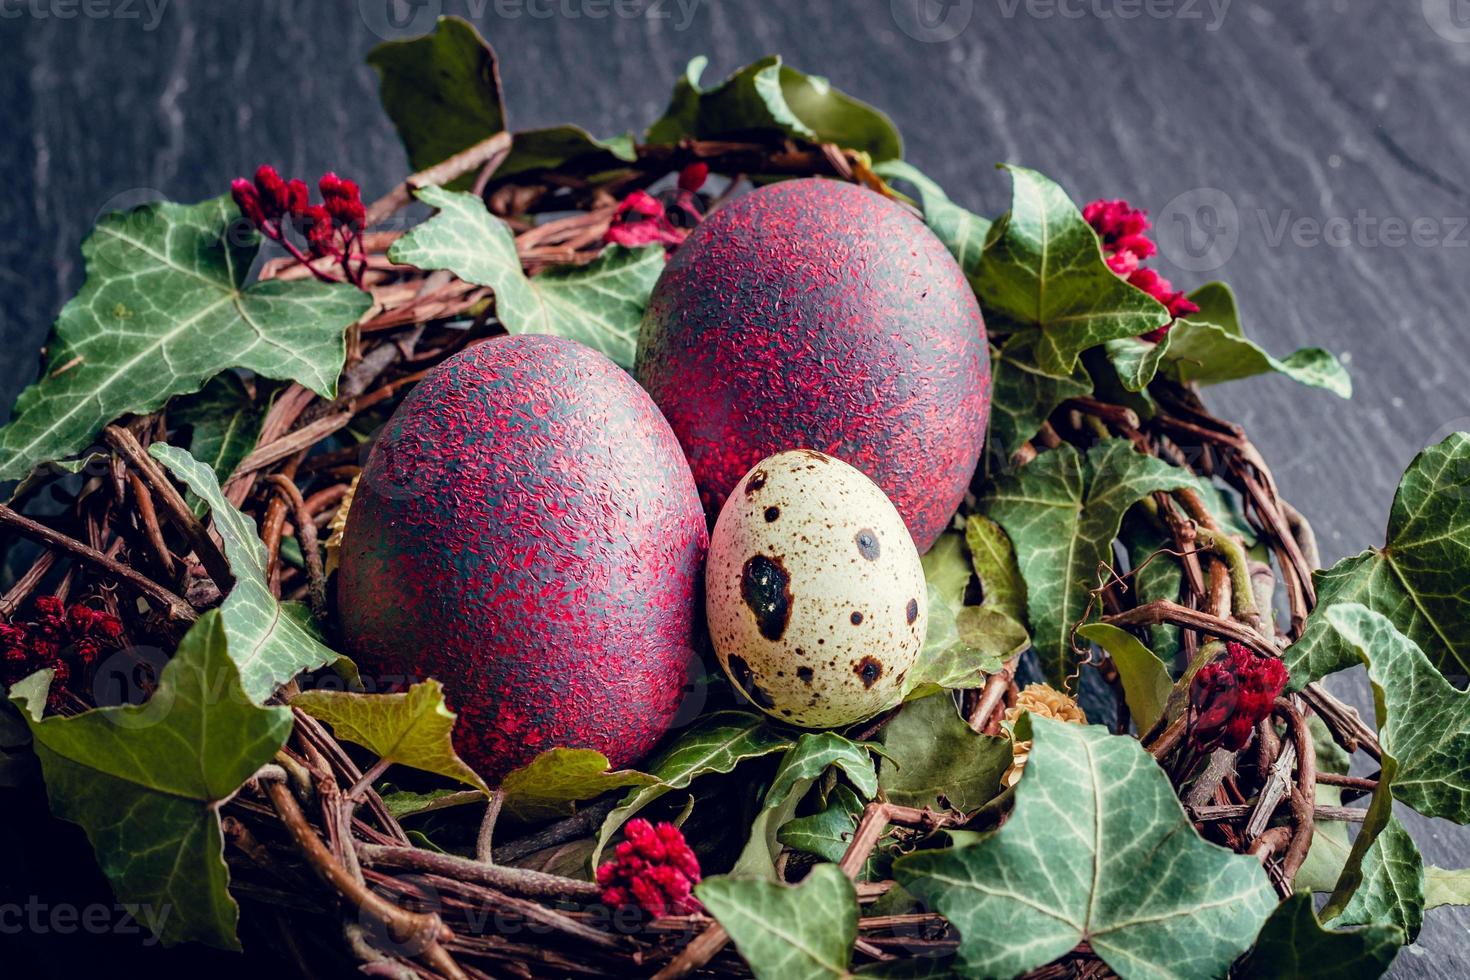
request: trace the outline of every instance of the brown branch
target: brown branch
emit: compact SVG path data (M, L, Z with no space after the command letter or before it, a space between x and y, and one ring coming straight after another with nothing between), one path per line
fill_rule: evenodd
M441 186L484 166L498 156L501 161L511 150L512 140L509 132L501 131L434 165L410 176L367 208L366 227L376 226L401 209L412 203L414 191L427 186Z
M1021 657L1017 656L1006 662L1002 669L988 678L977 703L967 719L969 726L978 733L989 735L999 734L999 719L996 715L996 710L1001 704L1014 676Z
M294 510L296 533L306 567L309 583L310 608L317 621L326 622L328 614L326 577L320 552L316 527L312 514L294 481L284 474L273 474L268 479Z
M1148 626L1169 623L1241 643L1263 656L1279 657L1280 652L1258 633L1236 622L1185 607L1170 600L1162 598L1117 615L1104 617L1103 621L1116 626Z
M24 516L0 503L0 527L8 527L23 536L44 545L63 552L128 584L163 607L169 619L176 622L191 623L198 618L198 614L190 604L166 588L138 572L121 564L99 551Z
M439 874L492 888L519 896L550 899L594 900L600 897L602 889L596 884L530 870L489 864L457 856L417 848L377 845L358 842L359 858L365 866Z

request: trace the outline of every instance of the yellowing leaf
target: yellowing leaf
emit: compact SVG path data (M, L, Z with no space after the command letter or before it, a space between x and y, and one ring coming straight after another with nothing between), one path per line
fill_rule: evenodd
M541 753L531 763L506 774L499 787L505 795L503 812L520 820L535 821L571 813L576 802L588 800L614 789L647 786L660 783L656 777L633 770L609 770L609 761L602 753L588 749L554 748Z

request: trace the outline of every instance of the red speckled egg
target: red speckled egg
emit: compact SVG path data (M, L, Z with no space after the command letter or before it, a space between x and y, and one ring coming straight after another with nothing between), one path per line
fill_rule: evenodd
M592 748L606 755L615 769L634 763L663 736L678 707L696 637L707 529L690 470L672 431L647 394L610 360L577 342L526 334L486 342L447 360L422 381L395 412L371 451L348 516L340 556L337 596L342 634L365 677L438 678L458 719L455 746L468 763L492 782L551 747Z
M961 269L942 243L917 217L875 192L836 180L800 179L770 185L735 199L708 216L676 251L656 285L642 328L635 374L668 418L688 457L708 516L713 520L736 482L758 461L778 451L809 447L840 458L867 474L892 499L921 553L936 540L962 499L981 452L989 408L989 364L981 311Z

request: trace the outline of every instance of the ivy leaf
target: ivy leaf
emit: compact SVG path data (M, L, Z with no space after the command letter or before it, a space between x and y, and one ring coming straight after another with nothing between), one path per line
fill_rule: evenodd
M1339 914L1331 918L1332 924L1345 926L1369 924L1390 925L1404 938L1401 942L1414 943L1422 926L1426 904L1425 891L1425 875L1422 857L1410 834L1395 817L1390 816L1363 853L1361 861L1361 881Z
M417 38L380 43L369 53L367 61L380 76L380 98L408 153L413 170L423 170L505 129L505 115L497 64L493 50L470 23L457 17L441 17L432 33ZM474 182L472 174L451 185L467 188Z
M0 429L0 481L22 478L36 465L79 452L108 423L126 413L148 413L162 406L171 396L198 391L208 378L232 368L245 368L265 377L296 381L327 398L333 395L345 355L344 331L370 307L369 296L351 285L274 280L243 286L259 246L259 236L234 225L240 215L227 195L190 206L162 202L104 216L82 246L88 276L80 292L63 308L55 324L45 374L18 396L10 423Z
M399 820L443 809L485 801L484 793L477 790L461 790L438 788L423 794L405 790L386 791L379 794L389 813Z
M636 147L631 133L604 140L593 137L586 130L574 125L561 125L514 133L510 153L495 171L494 180L498 181L533 171L546 170L576 170L584 174L617 169L623 164L637 160Z
M384 761L443 776L489 793L484 781L458 757L452 743L452 732L456 716L446 705L441 684L435 678L411 685L405 692L366 694L322 689L303 691L291 699L291 704L331 726L336 737L363 746Z
M632 790L608 816L601 828L593 858L594 865L606 844L624 823L649 804L670 791L687 788L696 777L707 774L732 772L742 761L788 750L793 744L790 738L768 725L761 716L739 711L722 711L704 717L679 736L645 767L659 782Z
M1243 980L1374 980L1384 974L1397 955L1404 935L1392 926L1381 925L1349 930L1332 930L1324 928L1317 918L1310 895L1298 894L1288 898L1279 905L1263 927L1253 950L1233 975Z
M440 212L396 241L389 250L390 260L427 270L448 269L462 279L494 289L496 316L510 333L552 334L574 339L601 352L626 369L632 365L644 308L663 266L663 249L657 245L636 249L611 246L589 265L554 269L533 278L524 275L511 232L475 195L427 187L416 192L419 199Z
M666 113L648 129L646 140L650 143L676 143L685 138L712 140L739 137L787 137L819 143L829 142L868 154L874 162L902 157L902 139L889 117L875 108L833 89L824 77L807 75L783 64L780 56L769 56L747 65L713 88L700 88L701 77L709 59L700 55L689 62L684 76L677 82Z
M1428 865L1425 869L1425 894L1426 910L1448 905L1470 905L1470 869L1446 869Z
M153 913L141 916L166 945L193 940L228 949L240 949L235 932L239 909L230 895L218 807L282 747L291 729L291 713L283 707L258 707L245 697L218 611L202 615L163 669L157 689L145 704L95 709L73 717L28 718L53 813L84 828L118 901ZM21 707L38 713L44 702L32 702L23 691L11 695Z
M817 864L800 885L794 887L763 880L745 880L733 877L714 877L697 886L696 895L726 931L758 980L830 980L852 976L847 966L857 935L858 906L854 886L835 864Z
M765 809L780 806L788 800L802 781L815 779L831 767L835 767L845 774L864 798L871 798L878 791L878 780L871 755L866 747L833 732L807 733L802 734L783 760L764 801Z
M1000 791L1000 780L1012 760L1012 743L1007 736L986 736L973 731L957 712L949 694L942 694L909 701L882 731L883 756L879 771L879 783L887 800L897 804L943 811L951 808L969 812L986 804Z
M1133 588L1139 605L1159 599L1179 600L1183 582L1183 569L1180 561L1167 551L1175 547L1174 542L1137 507L1126 513L1119 535L1126 550L1132 575ZM1173 662L1180 648L1180 629L1170 623L1148 627L1149 647L1166 665Z
M952 202L938 184L911 165L901 160L886 160L874 167L874 172L886 180L902 180L912 185L919 191L925 223L946 246L973 284L978 273L981 258L992 223L987 219L975 214Z
M649 786L658 782L656 777L633 770L609 770L609 761L602 753L588 749L554 748L541 753L532 762L509 773L501 780L500 789L504 792L503 813L523 821L538 821L572 813L576 803L594 798L615 789Z
M1063 684L1071 666L1070 631L1083 617L1101 565L1112 560L1111 548L1125 510L1151 492L1196 486L1190 475L1156 458L1140 455L1126 439L1108 439L1091 446L1085 458L1068 444L1043 453L1013 475L1001 477L981 503L983 511L1004 529L1015 546L1027 591L1028 617L1034 642L1045 673L1053 684Z
M1134 738L1110 735L1101 726L1080 726L1032 716L1033 749L1016 792L1015 807L1001 830L969 846L921 852L897 860L894 872L901 885L943 913L960 932L960 967L965 975L1010 976L1051 961L1085 940L1112 969L1128 979L1221 975L1252 942L1276 901L1258 861L1203 841L1185 817L1168 778Z
M976 514L967 517L965 538L974 571L981 584L982 605L993 609L1018 622L1025 621L1026 592L1012 542L999 525L982 515Z
M778 830L777 839L781 844L819 857L826 861L837 862L844 856L865 806L863 800L846 785L838 784L823 810L809 816L792 819Z
M171 427L188 427L191 431L188 448L190 455L209 466L220 483L226 482L240 462L256 447L267 404L253 397L238 374L226 372L211 379L198 393L176 399L168 405L168 420ZM197 517L204 517L210 505L191 491L188 502Z
M1414 642L1440 671L1464 676L1470 669L1470 537L1470 434L1455 433L1439 444L1425 449L1411 462L1400 483L1391 508L1384 547L1370 549L1313 576L1319 603L1309 620L1303 636L1283 653L1294 688L1357 663L1358 657L1325 619L1334 604L1360 603L1388 618L1405 636Z
M964 599L973 572L960 533L944 532L922 559L928 590L929 619L924 647L904 683L904 699L927 696L943 688L975 687L984 683L983 674L996 672L1005 660L1030 646L1024 627L994 608L964 606Z
M1039 330L1030 327L1011 336L997 349L992 346L992 399L987 452L1003 461L1011 459L1022 444L1034 437L1055 409L1070 398L1092 394L1093 383L1086 369L1080 365L1065 376L1055 377L1042 370L1037 363L1037 348L1042 336Z
M303 671L316 669L339 659L339 655L319 642L309 612L299 603L280 603L271 592L266 576L267 554L252 520L227 501L213 472L182 449L155 442L148 451L208 505L226 557L236 581L219 610L245 693L258 704L271 696L279 686Z
M921 564L931 596L937 593L937 597L944 606L958 608L964 604L972 573L972 567L965 553L964 538L958 533L946 530L921 558Z
M1101 646L1112 659L1123 685L1126 702L1140 733L1147 733L1164 716L1174 683L1165 664L1131 633L1110 624L1092 623L1078 628L1078 635Z
M1216 282L1205 285L1189 297L1202 308L1199 312L1177 322L1156 345L1133 337L1109 342L1107 351L1129 391L1140 391L1160 372L1181 383L1212 384L1276 372L1309 386L1325 389L1345 399L1351 397L1351 379L1335 356L1320 348L1304 348L1279 361L1243 335L1233 291L1224 283Z
M1034 326L1041 332L1036 344L1036 362L1042 373L1061 379L1073 375L1081 352L1111 339L1141 335L1170 322L1168 311L1151 296L1119 279L1107 266L1096 234L1061 187L1040 174L1022 167L1006 166L1013 178L1012 208L992 228L977 276L977 292L987 315L993 312L1018 327Z

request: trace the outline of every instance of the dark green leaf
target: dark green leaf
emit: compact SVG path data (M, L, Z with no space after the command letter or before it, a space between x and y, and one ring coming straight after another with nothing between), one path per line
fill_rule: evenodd
M1036 361L1040 330L1025 329L1006 339L999 349L992 348L992 397L988 453L1002 462L1011 459L1022 444L1034 437L1054 410L1069 398L1085 396L1093 392L1093 384L1086 370L1080 365L1066 377L1054 377L1041 370Z
M812 815L793 819L779 829L777 839L782 844L832 862L840 861L851 842L853 833L864 809L864 802L847 785L839 784L831 795L824 809Z
M858 909L855 888L834 864L817 864L800 885L793 887L768 881L721 877L710 879L697 886L696 895L726 931L758 980L832 980L849 977L848 963L857 934Z
M555 269L530 279L524 274L510 230L475 195L428 187L417 192L418 198L440 212L395 242L389 252L391 260L427 270L448 269L465 280L493 288L496 316L509 332L551 334L568 337L602 352L624 368L632 367L644 307L663 266L663 250L656 246L634 249L610 245L592 264Z
M920 852L897 860L894 873L901 884L947 917L960 932L960 971L969 976L1012 976L1053 960L1084 941L1121 976L1151 980L1187 976L1220 976L1250 944L1276 902L1259 861L1203 841L1185 817L1167 776L1132 737L1110 735L1101 726L1079 726L1033 716L1033 749L1016 793L1014 810L1000 830L969 846Z
M255 448L267 406L265 400L254 399L238 374L226 372L211 379L198 393L174 399L168 405L168 419L171 427L188 427L191 431L188 447L191 456L210 467L221 484L227 481L237 465ZM189 503L196 516L203 517L210 508L205 501L190 490Z
M1441 671L1464 676L1470 669L1470 500L1470 435L1457 433L1420 453L1410 464L1401 481L1390 512L1385 545L1344 560L1314 578L1319 599L1302 638L1282 655L1291 672L1291 686L1298 688L1315 679L1356 664L1358 658L1325 619L1333 604L1360 603L1383 615L1420 648Z
M1423 859L1412 838L1396 817L1390 816L1363 854L1361 862L1361 882L1339 914L1331 919L1332 924L1344 926L1372 924L1393 926L1402 943L1415 941L1422 926L1426 903Z
M244 368L267 377L298 382L325 397L333 396L345 354L344 331L370 307L369 296L351 285L279 280L243 285L259 247L259 237L234 225L240 215L227 195L191 206L162 202L104 216L82 246L88 276L81 290L61 311L49 342L46 372L17 398L11 422L0 430L0 481L24 477L34 466L81 451L103 426L126 413L150 413L173 396L198 391L207 379L232 368Z
M1372 980L1383 975L1397 955L1404 934L1392 926L1378 926L1338 931L1324 928L1318 920L1309 895L1298 894L1283 901L1264 925L1253 950L1233 975L1243 980Z
M1091 590L1097 587L1100 567L1112 560L1112 544L1125 511L1148 493L1196 485L1189 474L1158 459L1139 454L1128 440L1108 439L1093 445L1084 459L1070 444L1043 453L1013 475L1001 477L981 503L981 510L1004 529L1015 546L1027 591L1028 615L1033 641L1049 681L1062 686L1073 665L1070 630L1084 618Z
M418 38L381 43L370 52L367 60L380 76L380 97L385 110L396 127L415 171L425 169L505 129L505 116L495 53L471 24L457 17L441 17L433 33ZM468 187L474 181L472 175L461 179L456 186Z
M1013 545L1001 527L982 515L974 514L967 519L965 537L974 570L981 584L982 603L1018 622L1024 622L1026 614L1025 583L1021 576Z
M893 803L941 811L952 808L967 811L977 809L993 799L1000 789L1000 779L1012 760L1012 743L1007 736L986 736L973 731L957 712L949 694L939 694L908 702L882 732L883 755L878 779L886 798Z
M253 521L227 501L213 472L181 449L156 442L148 451L208 505L236 582L219 609L229 641L229 654L235 658L243 687L252 700L263 703L281 685L303 671L316 669L338 659L338 655L320 642L307 609L298 603L282 603L273 596L266 577L267 555Z
M1115 626L1103 623L1091 623L1078 628L1078 635L1097 644L1109 654L1123 684L1126 702L1140 733L1147 733L1164 715L1173 686L1173 681L1164 663L1132 634Z
M166 945L193 940L238 950L235 929L239 911L229 892L218 807L281 748L292 726L288 708L255 706L244 694L219 613L210 611L195 624L161 674L158 688L145 704L95 709L79 715L30 722L53 813L84 828L119 901L144 907L145 914L137 917L156 930ZM24 708L40 709L23 694L11 693Z
M1183 569L1179 559L1168 552L1176 547L1173 539L1155 525L1137 506L1126 514L1120 533L1133 574L1131 583L1139 605L1160 599L1179 601L1183 582ZM1180 647L1180 629L1172 624L1163 624L1148 628L1149 646L1165 664L1173 663Z
M768 56L741 69L713 88L701 89L700 78L709 60L700 55L689 62L685 75L677 82L665 115L649 128L646 139L650 143L674 143L685 138L712 140L740 137L755 138L788 137L815 142L828 142L867 153L874 162L902 157L902 140L890 119L879 110L833 89L824 77L810 76L784 65L779 56Z
M512 147L508 156L494 172L497 181L531 171L552 170L591 173L617 169L623 164L638 159L632 133L603 140L597 139L580 127L571 124L513 133Z
M1106 265L1096 233L1060 187L1040 174L1020 167L1007 166L1013 178L1012 208L993 226L978 274L978 293L987 315L994 313L1016 327L1033 326L1041 332L1036 344L1036 363L1042 373L1061 379L1074 374L1081 351L1112 339L1142 335L1170 321L1167 310L1147 294L1121 280Z

